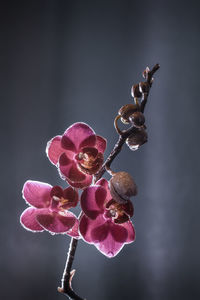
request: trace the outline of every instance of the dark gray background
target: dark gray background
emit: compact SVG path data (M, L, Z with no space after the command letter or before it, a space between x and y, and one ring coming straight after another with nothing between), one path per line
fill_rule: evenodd
M27 179L39 180L55 185L66 185L59 177L55 167L51 165L45 155L46 142L55 135L60 134L72 123L78 121L87 122L95 131L108 139L108 155L117 138L113 125L113 121L120 106L132 102L130 91L131 85L142 80L141 73L148 64L151 68L158 61L162 67L157 73L145 113L148 130L149 140L139 151L131 152L126 146L113 164L114 170L124 170L130 172L135 179L139 189L139 195L134 199L135 213L133 220L137 233L136 242L125 247L116 258L110 259L105 257L92 246L80 241L74 263L77 273L74 278L73 285L77 292L89 300L127 299L142 300L200 300L200 275L199 168L199 54L200 50L199 31L199 1L131 1L37 0L35 1L1 1L1 30L3 34L1 45L1 150L1 258L0 267L1 299L25 300L64 299L56 290L60 282L70 238L63 236L52 236L47 233L34 234L24 230L19 223L19 217L26 205L20 194L23 184Z

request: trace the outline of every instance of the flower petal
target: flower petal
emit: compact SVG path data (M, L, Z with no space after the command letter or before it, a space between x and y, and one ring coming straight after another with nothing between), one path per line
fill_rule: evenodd
M26 229L30 231L37 232L41 232L45 230L39 225L39 224L36 219L37 214L40 209L35 208L31 207L29 207L21 214L20 221L22 226Z
M103 213L103 206L106 196L106 191L103 187L99 186L90 186L84 190L81 196L81 206L83 211L89 218L94 219L100 214L98 213Z
M121 243L125 243L127 239L128 235L127 229L124 227L120 225L113 223L111 223L110 226L110 232L112 236L115 241Z
M104 153L105 150L107 145L107 140L100 136L96 136L96 141L95 148L97 148L98 152Z
M71 229L74 225L76 221L76 217L73 213L66 211L59 211L58 213L56 212L52 212L46 213L46 212L39 214L38 214L36 218L39 224L45 229L52 233L65 233Z
M84 178L86 179L80 182L74 182L69 180L68 178L66 179L70 186L71 185L73 187L81 189L88 187L90 185L91 185L93 177L92 175L85 175L86 178Z
M129 222L126 222L119 225L122 226L127 230L128 235L125 243L128 243L126 244L134 242L136 236L134 227L131 221L127 221Z
M66 234L74 238L79 239L80 239L79 230L78 232L79 226L79 222L77 218L75 224L69 231L68 230Z
M91 244L94 243L94 238L92 235L92 231L101 226L106 222L102 215L100 215L94 220L89 219L84 213L80 220L79 226L79 230L81 235L85 241Z
M51 199L50 194L52 187L52 186L46 183L35 181L27 180L29 181L26 181L23 187L22 194L27 203L37 208L42 208L47 207L50 205L50 201Z
M62 207L64 209L68 209L72 207L76 207L77 204L79 200L79 195L77 191L73 188L71 187L66 188L63 192L63 198L67 200L66 204L63 204Z
M97 227L93 228L93 230L91 232L91 236L94 244L99 243L105 240L106 239L109 232L109 228L107 222L105 222L105 223Z
M80 122L76 123L75 123L66 130L62 138L62 140L61 142L63 147L68 150L73 151L77 153L80 148L88 146L88 147L93 146L94 146L96 141L96 137L94 132L87 124Z
M65 151L62 147L61 144L61 140L62 136L57 136L53 138L47 143L46 152L46 153L49 159L52 163L52 164L56 165L58 162L60 155Z
M99 185L105 188L107 192L107 194L104 204L108 203L112 198L111 194L110 193L109 184L107 180L103 178L99 180L96 182L96 185Z
M95 247L103 254L109 258L111 258L115 256L120 252L124 245L124 243L117 242L109 232L109 233L106 238L106 239L101 242L97 244L95 244Z
M85 174L84 174L78 170L76 163L72 160L70 160L66 154L67 153L64 153L60 156L59 160L59 164L58 168L60 172L61 177L65 179L68 179L73 182L79 182L83 181L86 177Z

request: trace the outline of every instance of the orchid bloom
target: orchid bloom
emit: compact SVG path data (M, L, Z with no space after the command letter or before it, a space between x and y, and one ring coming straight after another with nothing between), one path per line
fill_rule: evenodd
M83 239L87 242L96 246L96 248L106 256L110 258L116 256L125 244L133 242L135 238L135 233L134 228L132 223L129 219L133 214L133 208L132 204L129 199L126 204L120 204L115 201L110 194L108 182L104 179L100 179L96 184L85 189L82 194L81 199L81 206L84 213L80 220L79 229L81 235Z
M24 185L22 193L25 200L29 206L22 214L20 218L21 223L25 229L35 232L41 232L46 230L53 234L58 233L66 233L74 237L78 237L77 229L78 225L78 221L76 217L73 213L68 211L68 209L77 205L79 199L77 191L70 187L63 190L61 187L57 186L52 187L52 186L46 183L35 181L28 180Z
M49 159L54 165L56 165L62 178L67 180L70 185L74 187L83 188L89 186L92 182L93 175L101 168L103 161L103 154L105 150L106 146L106 141L102 136L97 136L93 130L85 123L79 122L80 123L75 123L66 130L62 136L57 136L50 140L47 145L46 152Z

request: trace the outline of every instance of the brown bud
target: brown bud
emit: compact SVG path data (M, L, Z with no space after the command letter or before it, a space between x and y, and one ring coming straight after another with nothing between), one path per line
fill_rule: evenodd
M146 80L148 75L148 74L150 71L149 67L146 67L146 68L143 73L142 75Z
M139 85L139 89L141 93L148 93L150 88L149 84L147 83L149 82L140 82Z
M130 149L134 151L136 150L142 145L147 142L147 136L148 138L146 131L142 128L138 128L135 132L126 139L126 143Z
M138 106L134 104L127 104L123 106L122 106L118 112L118 113L121 117L121 121L125 124L129 124L130 123L129 118L130 114L131 115L138 110Z
M137 98L141 98L142 96L142 95L139 89L139 84L134 84L136 85L133 85L131 89L131 93L132 97Z
M145 122L145 118L142 112L136 111L138 112L134 112L131 116L130 114L129 120L135 127L139 127L143 126Z
M109 183L110 191L111 195L116 202L121 203L125 203L129 200L131 196L135 196L137 193L137 187L132 177L126 172L118 172L110 179Z

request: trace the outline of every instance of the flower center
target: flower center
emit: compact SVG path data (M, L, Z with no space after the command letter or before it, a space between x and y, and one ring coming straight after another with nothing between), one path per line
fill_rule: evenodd
M56 209L62 209L64 210L67 203L68 205L69 201L69 200L62 197L60 198L56 196L53 196L52 198L52 202L51 207L53 210Z
M106 205L106 210L104 214L104 218L108 220L109 219L110 219L116 223L123 223L129 220L129 216L127 214L124 210L123 205L118 203L113 199L111 199Z
M99 169L101 166L103 162L103 156L101 152L100 154L96 148L92 148L88 147L87 148L83 148L81 152L80 151L76 157L76 161L77 159L79 169L84 173L91 175L96 173Z

